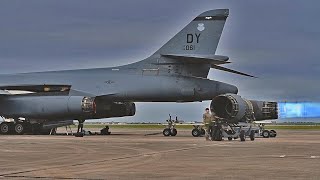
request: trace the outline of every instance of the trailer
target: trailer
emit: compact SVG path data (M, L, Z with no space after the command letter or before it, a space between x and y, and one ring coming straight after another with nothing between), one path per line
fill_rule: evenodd
M256 137L262 137L266 138L273 137L273 138L277 136L277 134L275 130L266 130L264 127L264 123L261 123L257 125L256 123L247 122L233 123L228 123L227 121L219 120L215 122L214 122L212 126L210 127L210 131L209 133L211 137L211 140L218 141L220 141L224 139L222 138L226 138L230 141L234 139L240 139L240 141L244 141L247 139L245 138L250 138L251 141L254 141Z
M273 138L275 138L277 136L277 132L276 131L272 129L273 130L269 130L265 129L265 124L270 124L266 122L261 122L257 121L259 122L254 122L255 125L258 126L258 132L257 130L256 135L257 137L270 138L268 137Z

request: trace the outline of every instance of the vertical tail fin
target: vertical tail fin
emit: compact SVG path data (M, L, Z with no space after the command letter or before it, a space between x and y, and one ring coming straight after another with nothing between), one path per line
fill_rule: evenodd
M209 56L214 55L218 44L220 39L221 34L227 18L229 14L229 9L217 9L215 10L206 11L198 16L183 29L158 50L155 54L167 55L171 54L188 55L192 54L195 55Z

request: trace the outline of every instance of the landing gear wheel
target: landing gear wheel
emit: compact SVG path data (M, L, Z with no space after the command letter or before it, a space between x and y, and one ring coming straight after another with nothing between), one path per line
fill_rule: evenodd
M245 134L245 131L243 130L241 130L239 137L240 137L240 141L245 141L245 136L246 138Z
M197 129L193 129L192 131L192 135L195 137L199 137L200 135L200 131Z
M253 129L250 133L250 140L253 141L255 140L255 131Z
M25 127L24 124L20 123L16 123L14 126L14 133L18 135L22 135L25 131Z
M277 132L274 130L270 130L270 137L275 138L277 136Z
M232 137L228 137L228 140L231 141L234 139Z
M0 133L3 134L9 134L10 130L10 126L9 123L4 122L0 124Z
M175 128L171 130L171 136L176 136L177 134L177 130Z
M262 136L265 138L269 138L270 136L270 132L268 130L264 130L262 133Z
M166 136L170 136L171 134L171 130L168 128L167 128L163 130L163 135Z

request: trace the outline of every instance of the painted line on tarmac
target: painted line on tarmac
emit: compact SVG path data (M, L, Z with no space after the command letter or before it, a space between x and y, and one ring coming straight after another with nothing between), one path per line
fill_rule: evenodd
M279 155L281 156L277 155L264 155L266 156L261 156L261 158L289 158L304 159L319 159L320 157L320 156L316 156L310 155L312 156L308 155ZM252 157L254 157L253 155Z

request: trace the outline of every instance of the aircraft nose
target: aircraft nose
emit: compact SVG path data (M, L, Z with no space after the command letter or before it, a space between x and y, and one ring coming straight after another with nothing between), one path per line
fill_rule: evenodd
M219 87L219 92L222 94L228 93L237 94L238 92L238 88L236 86L224 83L221 83Z

